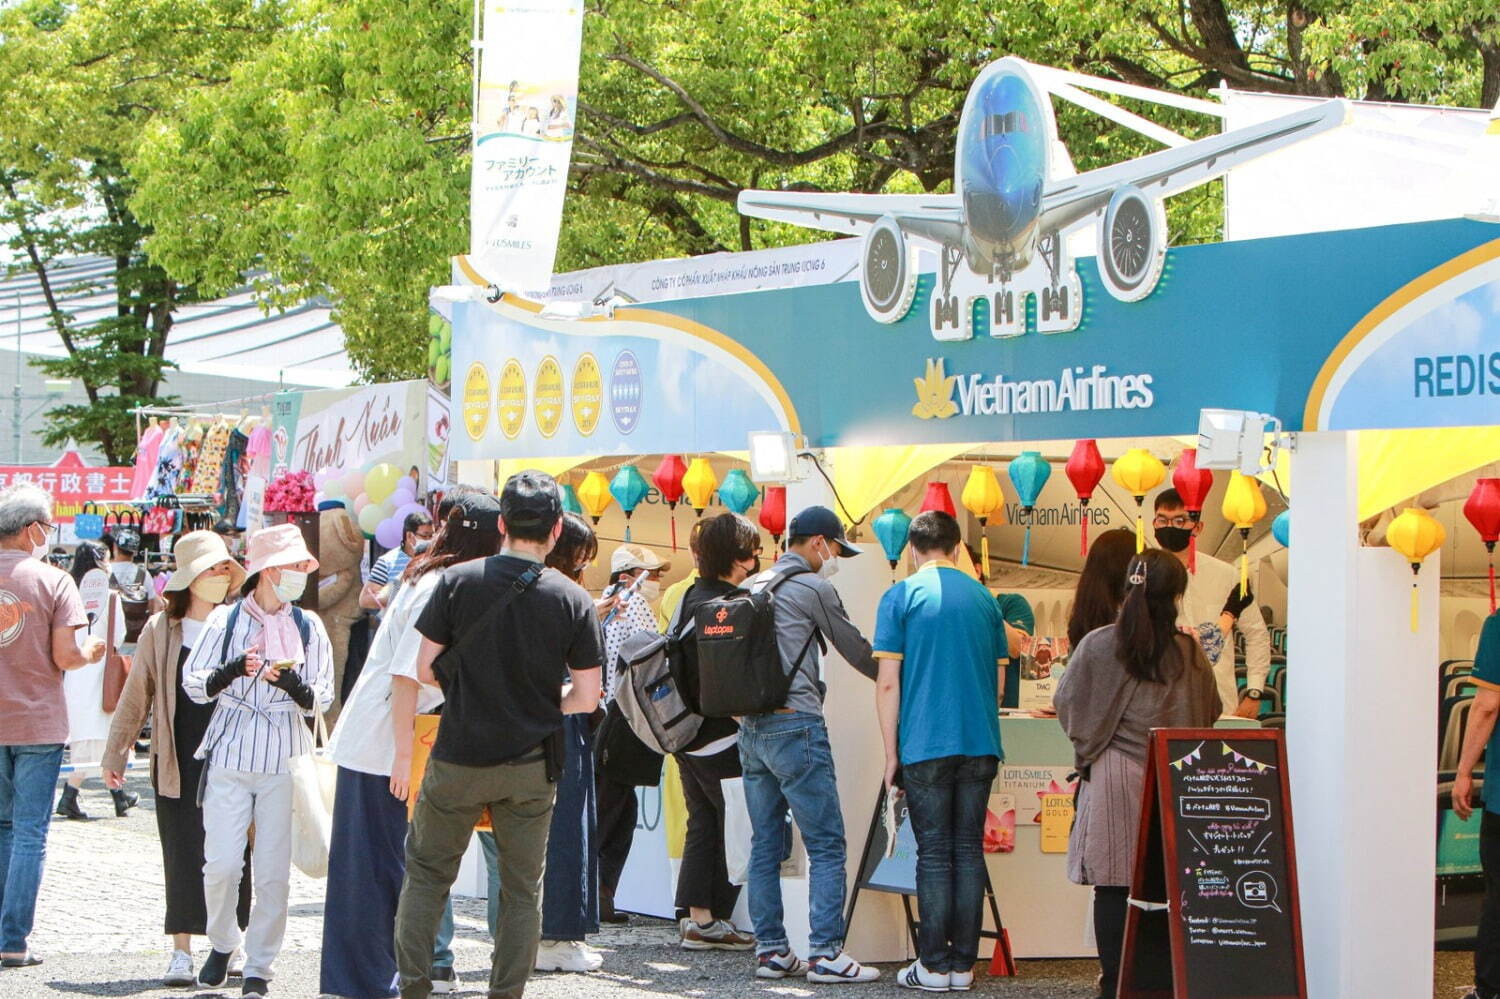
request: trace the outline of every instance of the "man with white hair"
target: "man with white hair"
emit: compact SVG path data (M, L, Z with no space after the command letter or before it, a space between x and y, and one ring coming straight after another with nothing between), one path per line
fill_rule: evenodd
M52 525L51 496L34 485L22 484L0 491L0 967L25 967L42 963L28 948L42 872L52 801L69 728L63 680L64 672L98 661L106 649L102 638L90 638L79 647L74 632L88 623L79 592L70 575L45 562Z

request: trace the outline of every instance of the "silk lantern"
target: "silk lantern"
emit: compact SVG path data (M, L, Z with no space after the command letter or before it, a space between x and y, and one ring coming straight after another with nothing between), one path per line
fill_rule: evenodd
M1144 448L1132 448L1114 462L1111 471L1114 481L1132 495L1137 507L1136 529L1137 553L1144 551L1143 503L1146 494L1161 484L1165 477L1165 465Z
M1417 579L1423 559L1442 546L1446 535L1442 525L1424 510L1417 508L1407 508L1391 522L1386 531L1386 540L1391 547L1403 555L1411 565L1414 575L1411 598L1411 629L1414 633L1418 630L1419 596Z
M744 469L734 468L727 473L724 482L718 487L719 499L733 512L742 516L759 496L759 490L752 482Z
M927 512L933 510L940 510L956 518L956 510L948 486L944 482L929 482L926 487L926 491L920 512Z
M1248 539L1250 528L1266 514L1267 507L1259 481L1235 470L1231 475L1221 507L1222 515L1239 530L1242 538L1242 547L1240 581L1240 592L1243 597L1248 587Z
M911 519L902 509L893 507L885 510L872 524L872 528L892 569L893 581L897 564L908 542Z
M1009 463L1008 473L1021 501L1023 514L1027 515L1027 525L1023 544L1022 565L1029 565L1029 548L1035 503L1051 474L1050 466L1038 451L1024 451Z
M1214 478L1211 470L1197 468L1196 463L1196 448L1186 448L1181 452L1175 466L1172 477L1173 485L1183 500L1184 505L1194 526L1200 522L1202 508L1212 489ZM1189 539L1189 556L1188 567L1190 572L1196 572L1196 531Z
M653 483L669 506L672 548L675 553L678 549L675 519L675 509L683 495L683 479L688 467L680 455L666 455L661 460L651 476Z
M1088 508L1093 493L1105 473L1105 465L1095 439L1084 439L1076 442L1065 468L1065 472L1074 487L1081 509L1081 556L1087 556L1088 528Z
M1281 511L1273 520L1271 528L1273 536L1283 547L1289 548L1290 532L1290 509Z
M565 512L571 513L581 516L585 514L574 485L564 484L561 488L561 497L562 507Z
M711 501L713 495L719 484L718 479L707 458L699 457L693 459L682 479L682 488L696 514L700 517Z
M634 464L626 464L619 469L610 484L609 491L624 512L626 520L625 535L624 539L628 544L632 539L631 518L634 510L647 495L650 488L644 477Z
M989 564L989 551L986 527L988 517L1001 508L1004 499L1000 484L994 470L986 465L975 464L961 493L961 501L968 512L977 518L981 528L981 559L980 578L986 578ZM902 532L902 548L905 543L905 531Z
M1479 478L1464 505L1463 513L1483 539L1488 555L1488 572L1491 613L1496 612L1496 577L1493 557L1497 540L1500 540L1500 478Z
M591 470L577 490L577 494L585 510L596 525L613 501L609 480L600 472Z
M787 525L786 502L786 488L782 485L767 485L762 503L759 516L759 523L772 537L778 548Z

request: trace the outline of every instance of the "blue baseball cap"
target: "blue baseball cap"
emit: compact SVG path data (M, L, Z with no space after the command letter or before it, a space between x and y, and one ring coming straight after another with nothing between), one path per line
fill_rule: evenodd
M840 555L846 557L856 556L862 553L862 549L847 542L843 524L833 511L823 506L812 506L803 510L793 517L788 529L788 537L793 539L822 536L838 546Z

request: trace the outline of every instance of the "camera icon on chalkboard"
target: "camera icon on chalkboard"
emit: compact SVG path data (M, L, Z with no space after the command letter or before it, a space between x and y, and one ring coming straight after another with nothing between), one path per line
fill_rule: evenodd
M1244 885L1244 894L1246 902L1266 903L1269 899L1269 890L1266 882L1251 882Z

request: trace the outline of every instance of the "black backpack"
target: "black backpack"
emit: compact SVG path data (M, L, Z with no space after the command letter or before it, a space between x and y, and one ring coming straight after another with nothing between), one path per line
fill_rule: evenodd
M790 669L785 668L779 649L774 616L776 591L791 577L811 573L808 569L779 574L757 591L740 590L699 605L695 614L700 708L704 717L715 718L764 714L784 707L792 680L819 634L815 628Z

